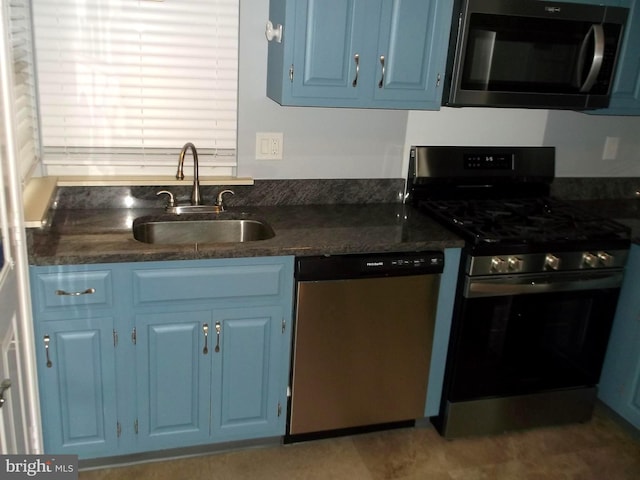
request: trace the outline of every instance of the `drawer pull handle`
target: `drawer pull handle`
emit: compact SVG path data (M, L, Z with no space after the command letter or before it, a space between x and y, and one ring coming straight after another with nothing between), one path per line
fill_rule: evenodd
M7 389L8 390L11 386L11 382L9 379L5 379L0 385L0 409L4 405L5 401L4 395Z
M380 56L381 72L381 76L380 80L378 84L378 88L382 89L384 85L385 71L385 58L384 56Z
M46 364L47 368L51 368L52 367L52 363L50 359L50 355L49 350L50 339L49 335L45 335L43 341L44 339L44 343L46 355Z
M69 292L62 290L56 290L55 294L59 296L78 296L94 294L97 291L93 288L89 288L85 290L80 292Z
M203 329L204 337L205 341L203 350L203 354L206 355L208 354L208 335L209 327L207 323L203 324Z
M216 345L214 349L216 353L220 352L220 342L221 326L220 322L216 322L215 326L216 334Z

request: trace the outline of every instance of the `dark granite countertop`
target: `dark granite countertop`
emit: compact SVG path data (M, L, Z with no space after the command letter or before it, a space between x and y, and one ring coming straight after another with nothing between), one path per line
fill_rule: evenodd
M311 255L433 250L463 246L463 240L411 207L397 203L383 204L273 206L257 207L237 207L228 211L240 210L264 219L272 226L276 234L274 238L253 242L226 244L155 245L139 242L133 238L131 226L135 218L145 215L161 214L164 210L146 208L68 209L52 210L49 226L30 230L29 260L31 265L50 265L150 261L285 255L307 256Z
M600 199L578 200L571 201L583 208L623 224L632 229L632 242L640 244L640 199L636 198L629 199Z

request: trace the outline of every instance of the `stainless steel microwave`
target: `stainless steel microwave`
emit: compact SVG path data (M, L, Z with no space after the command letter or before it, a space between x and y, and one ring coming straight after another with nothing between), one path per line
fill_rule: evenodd
M473 106L586 110L607 107L628 12L627 8L534 0L456 0L443 99L444 106Z

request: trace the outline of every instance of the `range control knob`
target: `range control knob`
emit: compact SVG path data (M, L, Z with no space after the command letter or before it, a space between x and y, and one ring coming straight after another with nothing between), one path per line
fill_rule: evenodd
M585 252L582 256L583 264L587 266L588 267L594 268L598 266L599 262L599 260L598 256L594 254L589 252Z
M513 256L509 256L507 260L508 264L508 269L513 272L518 272L522 270L523 266L523 261L521 258Z
M599 260L601 265L605 267L610 267L614 266L615 258L614 256L606 252L602 251L598 252L597 253L597 257Z
M558 270L560 266L561 261L560 258L554 255L549 253L550 254L546 254L544 264L546 268L553 270Z
M492 272L497 273L507 273L509 266L508 268L508 263L503 258L497 257L492 257L491 259L491 263L490 267Z

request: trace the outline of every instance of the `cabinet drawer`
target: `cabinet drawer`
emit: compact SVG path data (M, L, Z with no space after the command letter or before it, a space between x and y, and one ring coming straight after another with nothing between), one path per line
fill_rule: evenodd
M83 306L102 307L111 307L113 303L112 292L112 276L111 271L92 271L88 272L80 272L41 274L36 275L36 303L40 312L56 311L62 308Z
M134 304L141 305L152 303L184 300L193 301L200 301L267 296L278 296L282 290L282 275L283 265L275 264L265 265L227 266L200 268L182 268L151 270L138 270L133 272Z

